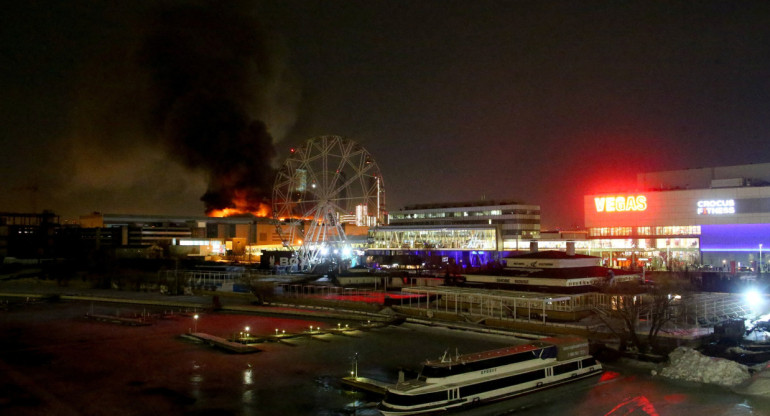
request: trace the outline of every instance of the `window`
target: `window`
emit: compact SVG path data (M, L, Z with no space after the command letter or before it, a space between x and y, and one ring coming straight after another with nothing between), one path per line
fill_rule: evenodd
M463 387L460 388L460 395L464 397L508 387L512 385L521 384L545 378L545 369L537 370L489 381L475 384Z
M701 235L701 226L662 226L660 227L655 227L655 235Z
M621 236L632 236L632 227L605 227L601 228L591 228L588 233L592 236L600 237Z
M558 365L553 367L554 375L558 375L578 370L579 368L579 362L576 361L574 362Z

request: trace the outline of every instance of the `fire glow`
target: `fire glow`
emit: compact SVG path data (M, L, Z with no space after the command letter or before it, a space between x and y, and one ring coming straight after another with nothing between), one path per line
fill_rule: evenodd
M211 210L206 214L210 217L226 217L246 215L252 215L256 217L270 217L272 213L271 207L267 204L260 202L256 202L248 201L246 197L240 193L236 193L236 195L231 202L231 206L220 209Z
M647 208L647 198L643 195L638 195L636 196L621 196L599 197L594 198L597 212L618 212L641 211L645 211Z

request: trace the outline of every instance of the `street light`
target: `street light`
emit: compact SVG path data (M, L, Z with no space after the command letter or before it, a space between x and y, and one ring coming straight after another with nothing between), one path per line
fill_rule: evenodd
M197 333L197 321L199 317L198 313L193 316L194 320L194 332Z

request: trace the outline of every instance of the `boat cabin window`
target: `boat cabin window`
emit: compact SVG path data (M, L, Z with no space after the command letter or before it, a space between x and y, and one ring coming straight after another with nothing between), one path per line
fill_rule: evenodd
M541 359L554 358L558 357L557 356L558 350L556 346L552 346L544 348L543 347L542 353L540 356Z
M536 381L545 378L546 373L544 369L540 369L507 377L474 384L466 386L460 387L460 396L465 397L516 385Z
M554 375L558 375L578 370L579 361L574 361L576 362L572 362L555 366L553 368Z

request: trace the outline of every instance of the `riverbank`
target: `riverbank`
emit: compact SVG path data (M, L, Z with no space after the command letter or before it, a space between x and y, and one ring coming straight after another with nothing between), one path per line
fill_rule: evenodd
M343 388L338 381L350 372L354 357L358 357L358 375L391 383L397 381L399 368L412 375L426 359L439 357L446 350L465 352L481 351L529 342L509 335L485 333L412 323L346 332L342 334L326 333L258 344L259 354L231 354L187 338L180 335L196 331L227 339L248 328L251 336L306 332L310 328L335 328L338 322L293 316L266 316L229 312L201 313L197 321L192 314L171 314L155 320L152 325L134 326L84 319L86 313L109 314L119 307L121 315L162 312L163 307L52 299L26 302L24 298L15 298L0 320L0 367L6 376L0 382L0 414L29 415L53 414L124 415L166 414L277 415L377 415L373 397ZM671 381L613 363L599 380L571 385L546 394L508 401L470 411L471 416L514 413L518 416L557 414L581 416L633 414L649 408L660 414L763 415L764 402L734 394L727 389Z

